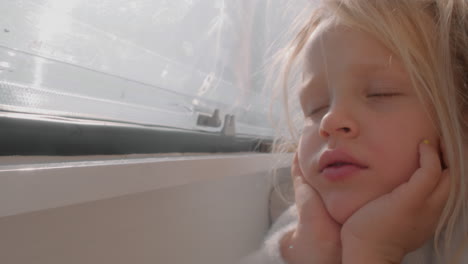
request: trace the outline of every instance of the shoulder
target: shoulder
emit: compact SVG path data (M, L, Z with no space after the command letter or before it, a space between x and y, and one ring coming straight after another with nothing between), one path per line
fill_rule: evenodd
M297 211L295 204L291 205L289 208L283 212L273 224L267 234L267 238L271 236L278 231L292 223L296 223L298 218Z
M292 204L287 210L282 213L269 230L263 243L259 250L256 251L247 257L241 260L240 264L285 264L280 252L280 243L281 239L286 233L290 231L296 227L298 218L297 213L296 206Z

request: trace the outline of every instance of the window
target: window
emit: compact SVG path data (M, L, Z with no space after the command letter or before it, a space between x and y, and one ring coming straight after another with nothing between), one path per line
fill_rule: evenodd
M288 17L282 15L286 1L163 0L103 1L69 0L22 0L0 2L0 133L3 149L0 154L69 154L192 151L239 151L238 146L245 144L241 149L250 150L271 139L273 134L269 120L269 97L263 90L267 60L272 45L287 28L284 24ZM293 13L301 8L291 5Z

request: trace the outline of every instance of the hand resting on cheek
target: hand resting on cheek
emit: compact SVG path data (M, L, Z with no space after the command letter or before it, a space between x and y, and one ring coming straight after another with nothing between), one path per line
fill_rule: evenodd
M408 182L402 184L389 193L382 196L368 203L354 213L344 224L341 230L342 254L343 263L400 263L404 256L408 253L415 250L421 246L433 235L443 209L447 201L450 187L449 172L447 168L443 169L437 149L429 144L421 143L419 147L420 161L420 166L411 177Z
M281 243L281 250L284 258L288 264L316 263L325 264L341 264L341 246L340 235L341 227L329 214L318 192L307 183L304 178L298 162L298 157L296 152L291 169L291 173L294 186L295 200L298 216L298 225L296 229L289 234L285 236Z

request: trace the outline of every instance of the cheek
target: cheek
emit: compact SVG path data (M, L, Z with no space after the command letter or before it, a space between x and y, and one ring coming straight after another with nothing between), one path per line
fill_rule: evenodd
M436 145L438 141L436 133L428 127L422 125L418 126L414 126L419 120L415 119L412 124L406 124L398 126L400 131L393 131L389 128L387 129L393 133L380 134L380 138L374 138L374 143L371 152L376 154L374 160L376 165L383 189L383 192L387 192L407 181L419 167L419 152L418 147L421 140L428 139Z
M307 182L311 183L310 180L313 174L314 174L313 169L313 164L317 154L320 148L320 140L318 136L317 131L313 126L305 126L303 130L298 148L298 154L299 164L305 178Z
M383 188L382 192L385 193L390 191L401 184L409 180L410 177L419 166L418 144L413 142L408 142L405 144L400 141L393 144L389 144L386 146L379 146L377 153L383 153L374 165L377 165L377 174L380 174L379 179Z

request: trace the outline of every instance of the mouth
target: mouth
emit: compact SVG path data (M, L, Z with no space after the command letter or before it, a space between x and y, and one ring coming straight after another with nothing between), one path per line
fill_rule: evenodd
M349 162L341 161L337 161L325 166L321 171L322 172L327 169L336 169L348 166L354 166L363 169L368 168L365 166L361 166L363 165L356 164Z
M357 166L356 164L345 162L337 161L339 162L336 162L332 163L328 165L323 169L332 168L339 168L345 166Z
M353 164L342 164L344 165L326 167L321 173L322 176L331 181L334 182L338 181L342 181L348 178L365 169L367 168L363 167L357 166Z
M343 179L354 174L355 173L362 170L368 169L368 166L363 163L352 156L346 152L342 150L328 150L323 153L320 158L319 163L319 172L325 177L331 180L336 180Z

